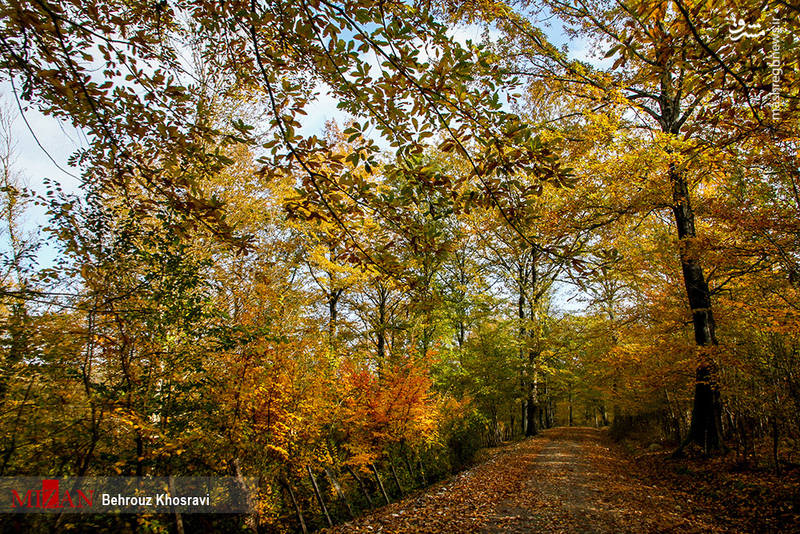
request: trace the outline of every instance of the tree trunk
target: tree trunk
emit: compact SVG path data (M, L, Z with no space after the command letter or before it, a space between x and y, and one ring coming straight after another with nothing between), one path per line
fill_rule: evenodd
M331 485L335 490L339 498L344 504L346 508L351 519L355 517L351 506L349 502L338 481L331 471L327 467L323 467L324 471Z
M245 524L250 531L257 532L258 530L258 515L253 502L253 497L252 488L248 487L242 473L241 466L239 458L235 458L234 461L235 471L237 482L242 490L247 496L247 502L249 510L247 515L245 518ZM180 521L179 529L179 534L183 534L183 530L182 520L178 514L178 518ZM173 480L171 476L169 480Z
M527 420L526 437L535 436L538 432L540 425L540 410L538 394L538 352L534 347L538 346L539 328L538 324L532 324L527 333L529 346L528 351L528 368L529 378L527 386ZM529 318L532 323L538 320L538 295L537 291L538 277L536 248L531 247L531 265L528 273L530 278L529 287L530 294L528 298L529 310Z
M780 476L781 473L779 459L779 433L778 420L776 416L772 416L771 426L772 428L772 457L774 464L774 469L776 475Z
M569 410L568 415L568 426L573 426L573 403L571 385L568 394L568 406Z
M525 434L527 437L534 436L538 433L539 419L540 419L539 408L535 398L535 386L530 388L527 403L527 415L526 430Z
M546 422L545 410L542 406L540 400L538 406L537 404L537 409L539 420L539 430L546 428L548 426Z
M376 467L374 463L371 463L370 465L372 469L379 487L384 498L386 505L390 504L390 499L389 501L388 495L384 487L382 480Z
M523 344L526 340L526 330L524 326L525 314L524 308L525 304L524 279L525 274L521 263L518 267L519 286L518 305L519 333L519 340L520 344L519 353L520 360L523 360L525 352ZM526 400L521 403L521 416L522 436L528 436L528 415L530 411L530 403ZM526 380L526 372L523 367L520 377L521 394L526 394L528 382Z
M177 534L185 534L184 526L182 518L182 514L178 511L172 505L174 517L176 530ZM172 497L176 494L174 488L174 478L171 474L168 479L169 492Z
M335 346L337 331L338 303L343 291L342 289L334 289L331 287L328 297L329 319L329 343L332 348ZM333 283L331 274L331 284Z
M416 479L407 451L406 451L405 446L402 451L403 460L407 470L409 474L410 479L414 485L416 485L414 482Z
M385 364L385 344L386 305L387 295L385 290L381 285L379 289L378 316L377 341L378 363L380 367Z
M710 354L704 348L717 345L709 290L694 242L696 235L694 217L689 196L685 173L677 169L674 164L670 164L670 177L673 189L673 209L679 240L679 252L684 282L691 311L695 341L699 348L698 353L699 359L695 374L695 386L692 418L688 435L680 450L686 445L693 442L701 446L707 454L722 449L720 426L720 408L719 395L716 379L716 368Z
M396 485L401 495L405 493L404 489L401 484L399 480L393 460L391 456L388 457L392 475Z
M531 379L528 385L527 414L527 423L526 436L535 436L539 431L542 426L542 412L540 404L539 391L537 363L539 354L532 350L529 353L529 366L533 371Z
M136 477L142 477L144 473L143 459L144 457L144 442L143 437L140 431L136 430L135 440L136 450L136 467L135 469Z
M317 483L310 466L307 466L307 472L310 478L314 492L324 516L329 526L332 527L333 523L329 514L321 493Z
M355 479L367 501L370 508L374 508L374 504L368 492L364 483L361 479L350 466L346 465L345 464L345 468L350 475Z
M522 436L527 436L527 422L528 404L527 399L521 403L521 421L520 419L521 424Z
M281 482L284 487L287 491L299 522L300 524L301 530L304 534L308 534L308 530L305 523L303 515L296 498L293 490L287 478L280 478Z

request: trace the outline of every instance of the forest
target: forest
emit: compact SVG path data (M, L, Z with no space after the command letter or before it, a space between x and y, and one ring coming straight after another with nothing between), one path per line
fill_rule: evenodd
M800 147L799 5L794 0L157 0L0 0L0 477L223 476L258 480L249 514L0 514L0 531L253 532L370 531L340 525L473 468L517 469L494 460L583 426L643 457L644 469L689 478L701 465L710 487L675 482L713 508L735 494L755 500L747 515L769 523L731 525L718 531L787 531L800 524ZM57 161L42 147L32 113L81 132L83 142L66 161ZM39 157L76 176L77 187L28 172L17 155L32 138L41 148ZM383 532L478 532L473 527L386 525Z

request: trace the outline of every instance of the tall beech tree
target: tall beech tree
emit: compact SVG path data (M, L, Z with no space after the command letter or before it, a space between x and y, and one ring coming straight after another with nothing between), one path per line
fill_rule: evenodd
M681 271L698 351L692 423L687 442L695 442L709 452L721 448L719 394L713 353L718 340L702 250L697 244L698 236L691 191L699 178L692 162L705 151L751 134L770 120L764 110L769 102L769 84L764 82L769 69L766 54L745 59L738 55L745 49L753 51L752 43L732 45L727 35L726 17L736 13L732 6L703 3L686 6L679 0L664 3L645 0L622 2L559 1L544 2L547 10L561 19L571 34L590 41L611 66L596 66L572 58L548 42L543 31L535 26L539 9L523 4L518 12L494 6L478 8L470 4L450 10L455 17L482 17L498 26L509 37L498 44L498 57L508 58L504 67L509 76L522 76L537 84L546 82L552 90L563 90L581 104L576 113L605 113L622 108L621 124L653 133L666 162L664 170L670 189L669 205L678 242ZM796 20L788 5L775 5L773 18L796 26ZM773 126L780 131L785 122L781 120Z

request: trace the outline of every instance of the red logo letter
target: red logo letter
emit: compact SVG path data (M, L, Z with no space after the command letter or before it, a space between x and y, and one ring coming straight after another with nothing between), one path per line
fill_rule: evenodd
M24 503L23 502L16 490L12 490L12 507L26 507L31 508L31 498L32 490L28 490L26 494L26 499Z
M59 481L56 479L47 479L42 481L42 500L43 508L60 508L61 506L59 502Z

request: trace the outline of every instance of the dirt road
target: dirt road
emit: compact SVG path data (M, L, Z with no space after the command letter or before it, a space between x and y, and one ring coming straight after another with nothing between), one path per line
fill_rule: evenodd
M690 513L688 503L680 502L668 489L653 485L636 473L633 465L600 431L592 428L556 428L545 431L538 436L498 450L490 460L447 481L350 523L337 527L334 532L429 533L481 532L486 534L509 533L594 533L707 532L721 531L710 513L704 516Z
M558 428L545 432L542 437L546 442L535 461L529 478L520 492L501 502L482 531L489 533L509 533L548 532L580 533L707 532L715 529L700 517L685 518L685 508L665 489L650 485L633 474L629 463L604 440L600 439L600 432L590 428Z

